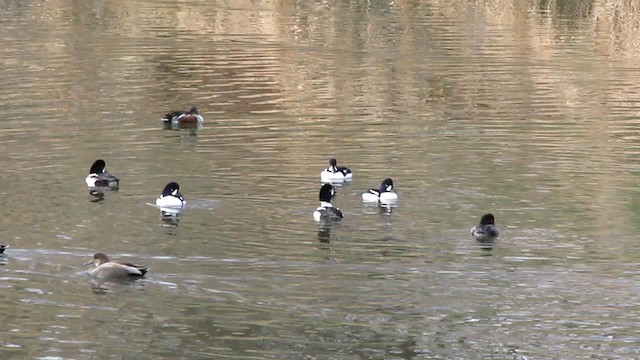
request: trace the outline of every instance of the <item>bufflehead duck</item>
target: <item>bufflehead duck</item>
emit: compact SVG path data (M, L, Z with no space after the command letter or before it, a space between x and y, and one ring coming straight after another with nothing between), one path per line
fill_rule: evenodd
M139 278L144 276L149 268L129 263L112 261L103 253L96 253L91 261L86 264L87 265L91 264L94 266L88 272L91 276L102 279L118 280L118 279L122 280L132 278Z
M92 188L99 187L107 187L117 191L119 184L119 179L106 171L106 164L104 160L98 158L93 164L90 169L90 174L86 177L85 181L88 187Z
M486 243L493 242L499 235L499 231L495 224L495 220L493 214L484 214L481 219L479 225L475 226L471 229L471 234L475 240L482 243Z
M398 197L397 193L393 190L393 180L390 178L388 178L383 180L379 189L370 189L366 192L362 193L362 200L365 202L392 203L397 201Z
M345 167L337 166L337 161L333 158L329 160L330 166L321 172L321 182L335 182L350 181L352 178L352 172L349 168Z
M343 218L343 214L339 209L334 207L331 203L331 199L335 194L335 190L331 184L323 184L319 192L320 206L314 211L313 215L315 220L318 221L325 219L333 220L337 220Z
M181 208L185 206L186 202L183 196L179 191L179 184L175 182L171 182L166 185L162 193L156 200L156 206L160 207L175 208Z
M0 244L0 254L4 253L4 252L9 246L9 245L1 243Z
M164 116L162 119L164 126L169 129L178 128L198 128L202 126L203 121L203 117L200 115L196 106L192 106L188 111L173 111L166 114Z

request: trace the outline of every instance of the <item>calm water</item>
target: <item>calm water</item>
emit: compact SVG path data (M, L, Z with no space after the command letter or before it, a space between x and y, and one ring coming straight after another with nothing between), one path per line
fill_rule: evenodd
M639 166L640 52L637 41L640 17L634 7L616 2L562 1L333 1L30 1L0 0L0 151L3 241L12 246L0 260L0 359L231 359L626 359L640 357L638 330L640 326L640 217ZM321 172L330 156L354 170L354 182L339 189L335 203L346 215L343 221L325 229L313 221ZM129 284L96 284L87 277L85 264L96 251L151 267L146 279ZM163 222L152 203L166 182L178 180L189 204L176 227ZM104 157L111 172L122 178L121 189L94 203L83 182L93 160ZM401 199L391 215L361 204L358 194L391 176ZM162 130L161 114L197 104L205 118L205 127L196 133ZM502 235L493 251L481 250L467 232L485 212L495 213Z

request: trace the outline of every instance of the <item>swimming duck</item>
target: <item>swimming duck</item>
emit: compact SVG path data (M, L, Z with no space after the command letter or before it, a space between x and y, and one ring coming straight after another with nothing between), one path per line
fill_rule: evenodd
M0 244L0 254L4 253L4 252L9 246L9 245L1 243Z
M397 193L393 190L393 180L390 178L388 178L383 180L379 189L370 189L366 192L362 193L362 200L365 202L392 203L397 201L398 197Z
M156 200L156 206L160 207L169 208L181 208L185 206L186 202L183 196L179 191L179 184L175 182L171 182L166 185L161 194Z
M352 172L349 168L345 167L337 166L337 161L333 158L329 160L330 166L321 172L321 182L335 182L350 181L352 178Z
M203 121L203 117L200 115L196 106L192 106L188 111L173 111L166 114L164 116L162 119L164 126L169 129L176 128L198 128L202 125Z
M121 280L131 278L139 278L144 276L149 268L129 263L112 261L103 253L96 253L91 261L85 265L93 264L93 268L87 271L91 276L102 279Z
M107 187L117 191L119 184L119 179L106 171L106 164L104 160L98 158L93 164L90 169L90 174L86 177L85 181L88 187L92 188L99 187Z
M479 242L484 243L493 242L499 235L499 231L495 224L495 220L493 214L484 214L481 219L479 225L475 226L471 229L471 234L473 238Z
M319 192L320 206L314 211L313 215L315 220L318 221L325 219L332 220L338 220L343 218L343 214L339 209L334 207L331 203L331 199L335 194L335 190L331 184L323 184Z

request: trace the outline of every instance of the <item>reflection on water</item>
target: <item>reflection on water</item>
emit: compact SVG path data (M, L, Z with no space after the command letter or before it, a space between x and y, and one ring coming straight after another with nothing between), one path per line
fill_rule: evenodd
M116 191L118 190L117 186L116 188L102 187L92 187L88 189L89 193L89 201L92 202L100 202L104 200L106 193L108 193L112 191Z
M124 279L117 281L111 280L107 281L93 278L90 280L91 290L94 294L101 295L113 294L117 295L119 294L124 297L123 301L126 301L126 296L128 296L131 292L133 290L139 291L144 290L145 280L139 279ZM134 287L131 289L126 287Z
M397 203L395 204L388 204L368 203L363 203L363 214L373 215L377 214L382 215L392 215L394 211L397 207Z
M493 250L496 245L496 239L489 239L491 240L481 241L477 241L479 248L483 250L489 251Z
M89 189L89 201L92 202L101 202L103 201L105 196L104 192L96 189Z
M3 298L0 309L6 333L0 340L0 358L67 358L100 353L123 356L144 347L148 358L328 358L472 358L636 358L637 265L640 198L637 193L638 123L638 13L633 2L591 1L476 2L458 1L311 1L139 2L0 1L2 80L0 84L0 147L4 180L0 184L5 204L2 241L12 245L0 258ZM152 268L144 281L117 286L92 283L81 263L95 251L139 259ZM338 195L333 201L346 215L338 224L317 224L310 215L318 201L318 174L333 156L355 173L352 183L336 184ZM109 170L122 179L120 191L85 193L86 164L109 158ZM397 207L362 204L361 193L387 177L401 184L401 201ZM169 181L179 182L189 204L184 214L169 214L149 205ZM170 109L181 109L196 103L207 124L186 129L168 128L158 120ZM489 249L469 236L468 229L487 211L499 217L501 236Z
M170 235L177 235L177 230L180 220L182 213L182 209L160 208L160 221L161 219L160 225L165 228L165 232Z
M332 235L332 230L333 222L331 221L326 221L319 224L319 226L317 236L318 236L318 240L323 243L330 243Z
M203 124L191 124L193 123L184 124L168 122L163 122L162 125L163 129L166 130L181 131L185 136L196 137L199 130L203 128Z

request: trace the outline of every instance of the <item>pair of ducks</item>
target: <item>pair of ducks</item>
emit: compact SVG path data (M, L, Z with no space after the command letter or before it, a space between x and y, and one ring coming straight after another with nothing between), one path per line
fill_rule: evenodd
M334 207L331 201L335 194L335 188L332 184L326 183L320 187L319 196L320 206L314 211L313 216L316 221L327 220L334 220L341 219L344 217L339 208ZM369 189L368 191L361 194L362 199L364 203L384 205L393 205L398 201L398 197L393 188L393 180L387 177L382 183L379 189Z
M353 174L349 168L343 167L337 165L337 160L333 158L329 160L329 166L321 172L321 180L324 184L321 187L319 194L320 206L314 211L313 216L316 221L320 221L324 219L336 220L344 217L341 211L337 208L333 207L331 200L335 195L335 189L331 183L348 182L352 180ZM371 189L361 194L363 202L368 203L375 203L383 205L390 205L395 204L398 200L398 196L393 187L393 181L390 177L383 180L378 189Z
M116 191L119 189L119 183L120 179L106 171L106 162L102 159L97 159L90 168L89 174L85 179L87 186L91 189L111 190ZM187 204L183 196L180 192L180 188L178 182L169 182L164 188L161 194L156 200L156 206L163 208L182 208Z
M393 189L393 181L390 177L382 181L381 186L377 189L370 189L366 192L362 193L362 200L365 202L392 203L398 200L398 196ZM348 182L352 180L353 174L351 170L347 167L337 166L337 160L333 158L329 160L329 166L321 172L321 182L326 183L333 183Z

